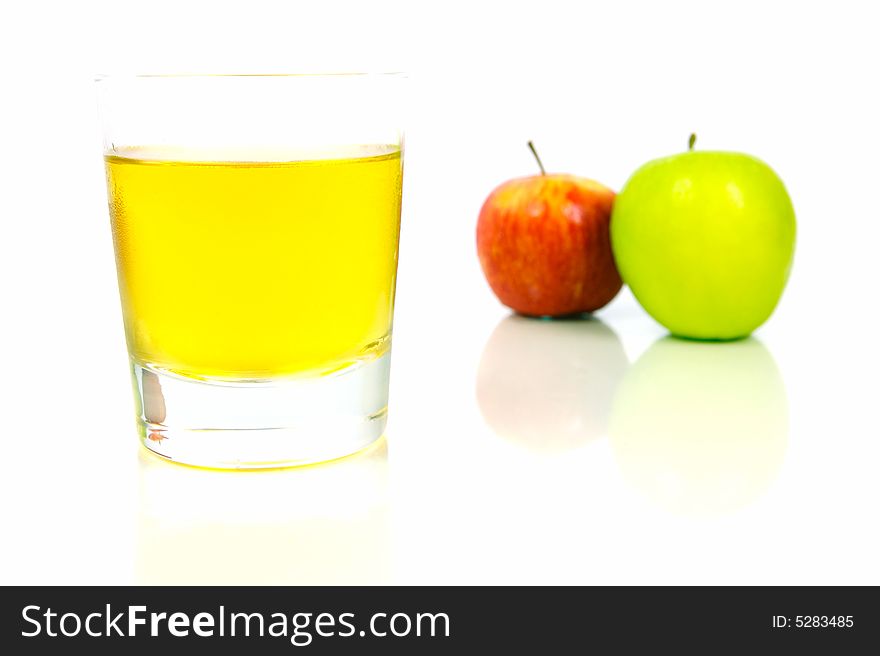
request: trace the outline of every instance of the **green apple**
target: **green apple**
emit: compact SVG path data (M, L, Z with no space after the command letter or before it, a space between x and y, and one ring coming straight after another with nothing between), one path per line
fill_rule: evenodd
M770 317L780 298L788 278L793 258L796 224L792 203L782 181L768 165L752 156L737 152L690 151L646 163L632 175L615 201L610 228L613 253L621 276L645 310L677 337L712 340L728 340L747 336Z

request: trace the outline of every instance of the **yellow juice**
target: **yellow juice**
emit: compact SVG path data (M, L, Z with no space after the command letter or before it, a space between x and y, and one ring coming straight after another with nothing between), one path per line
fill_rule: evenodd
M111 219L125 327L130 353L138 363L196 378L235 380L333 372L354 362L380 356L389 347L397 260L402 172L400 149L376 145L342 157L338 154L290 161L198 161L173 154L136 149L117 151L106 157Z

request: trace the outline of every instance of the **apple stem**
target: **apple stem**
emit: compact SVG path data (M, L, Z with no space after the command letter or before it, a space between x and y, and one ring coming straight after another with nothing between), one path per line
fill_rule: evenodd
M697 138L695 133L691 133L689 137L688 144L688 149L689 151L693 151L695 143L696 143L696 138Z
M528 141L527 144L529 148L534 156L537 162L541 172L541 176L546 175L546 171L536 150L534 146L532 141Z

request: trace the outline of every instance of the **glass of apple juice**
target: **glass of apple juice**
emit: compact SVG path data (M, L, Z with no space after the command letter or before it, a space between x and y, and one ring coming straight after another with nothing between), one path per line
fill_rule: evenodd
M123 318L132 372L138 434L146 448L167 459L191 465L231 469L253 469L298 465L338 458L360 450L382 436L386 422L391 338L400 221L403 150L401 103L405 77L399 74L325 74L317 75L171 75L98 78L98 88L110 216Z

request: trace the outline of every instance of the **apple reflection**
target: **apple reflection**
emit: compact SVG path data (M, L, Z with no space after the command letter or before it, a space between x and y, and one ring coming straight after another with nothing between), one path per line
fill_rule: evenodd
M755 338L726 343L693 342L668 337L655 342L629 370L615 398L610 427L611 445L624 477L647 496L676 513L691 515L714 515L733 511L751 503L772 484L785 457L788 431L788 405L783 381L769 351Z
M606 434L614 392L629 364L619 338L607 325L594 318L540 320L511 315L499 323L484 348L477 376L476 395L483 418L496 434L524 447L539 451L559 452L578 447Z
M136 576L140 584L316 584L380 584L387 581L390 569L386 497L387 447L384 438L365 451L337 461L292 469L257 472L229 472L191 468L167 463L152 455L142 452L139 470L139 516Z

